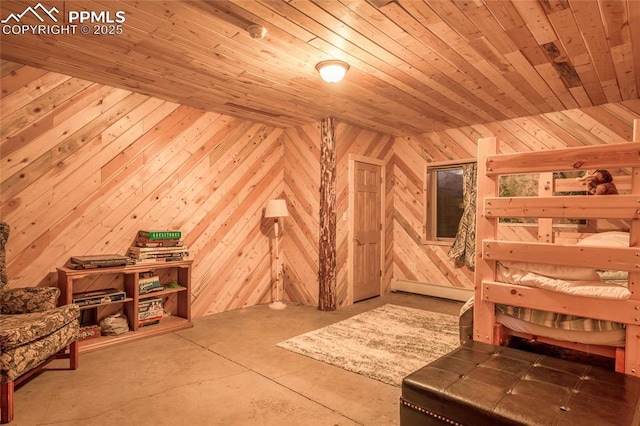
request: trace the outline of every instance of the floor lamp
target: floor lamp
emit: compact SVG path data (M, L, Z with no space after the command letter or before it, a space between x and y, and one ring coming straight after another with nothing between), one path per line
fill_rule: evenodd
M282 199L274 199L268 201L265 210L265 218L274 218L275 249L276 259L276 300L269 305L270 308L279 310L285 308L286 306L280 299L280 280L282 273L279 257L279 218L288 217L289 215L287 208L286 201Z

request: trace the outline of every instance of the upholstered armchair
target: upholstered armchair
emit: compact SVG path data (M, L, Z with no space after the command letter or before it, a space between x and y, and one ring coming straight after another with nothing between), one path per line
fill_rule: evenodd
M78 360L77 339L79 332L79 307L75 305L56 306L60 291L55 287L32 287L9 289L6 271L6 245L10 229L8 224L0 221L0 423L9 423L13 418L13 400L15 386L26 380L50 361L58 357L70 358L70 369L76 369Z

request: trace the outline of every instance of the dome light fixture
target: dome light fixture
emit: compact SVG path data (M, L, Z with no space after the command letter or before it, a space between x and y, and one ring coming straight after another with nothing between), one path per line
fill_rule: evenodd
M350 68L348 64L339 60L328 60L320 62L316 65L316 68L325 82L332 83L337 83L343 79L348 69Z

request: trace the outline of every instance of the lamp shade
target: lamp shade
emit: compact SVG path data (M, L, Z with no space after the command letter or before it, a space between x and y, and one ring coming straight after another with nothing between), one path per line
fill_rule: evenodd
M265 210L265 218L284 217L290 216L287 208L286 201L282 199L274 199L268 201Z
M325 82L334 83L341 81L345 77L346 72L349 68L349 65L344 62L336 60L327 60L329 61L324 61L317 64L316 68Z

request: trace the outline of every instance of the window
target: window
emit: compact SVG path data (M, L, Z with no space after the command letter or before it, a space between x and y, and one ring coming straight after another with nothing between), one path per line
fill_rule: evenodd
M476 161L470 160L461 162L432 163L427 166L425 183L426 211L425 237L427 241L451 241L455 239L459 223L462 216L464 207L463 200L463 173L462 168L464 164Z

